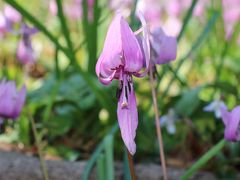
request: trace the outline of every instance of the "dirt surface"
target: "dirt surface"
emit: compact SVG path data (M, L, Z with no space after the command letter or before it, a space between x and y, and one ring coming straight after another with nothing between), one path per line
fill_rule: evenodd
M25 155L15 152L6 152L0 151L0 180L42 180L44 179L41 172L39 160L35 157ZM78 180L82 179L82 175L86 162L73 162L59 161L55 160L53 161L48 160L47 163L48 172L51 180ZM162 174L160 166L155 164L137 164L135 167L138 180L157 180L162 179ZM183 174L184 170L180 169L172 168L168 168L169 176L169 180L177 180ZM115 163L115 179L120 180L124 179L123 172L122 163ZM191 179L202 180L215 180L216 178L212 175L208 173L198 173ZM89 179L92 180L97 180L95 171L93 171Z

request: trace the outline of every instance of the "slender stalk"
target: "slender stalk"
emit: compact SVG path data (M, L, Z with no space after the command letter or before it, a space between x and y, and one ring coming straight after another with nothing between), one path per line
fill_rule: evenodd
M132 156L127 149L127 154L128 158L129 166L131 177L132 180L136 180L136 176L135 173L133 160Z
M32 117L29 114L29 118L32 125L32 128L35 140L37 147L39 157L40 161L40 163L43 175L44 175L44 179L47 180L49 180L49 178L46 165L45 162L45 160L44 160L41 146L39 137L38 136L37 130L36 129L36 125Z
M158 141L160 154L160 159L162 167L163 172L163 176L164 180L166 180L168 179L167 172L166 163L165 159L163 143L161 130L160 126L159 117L159 113L158 109L157 98L155 86L156 85L153 74L153 69L151 67L152 66L150 62L150 82L150 83L152 91L152 95L154 108L155 116L155 123Z

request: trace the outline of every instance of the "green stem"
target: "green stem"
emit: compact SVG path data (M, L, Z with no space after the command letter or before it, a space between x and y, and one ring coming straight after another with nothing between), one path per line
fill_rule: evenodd
M34 136L37 148L40 161L41 168L43 173L44 177L45 180L49 180L49 178L48 174L47 169L44 158L43 159L43 155L40 141L36 128L36 125L32 117L32 116L29 115L29 118L31 123Z
M190 178L189 177L199 169L205 164L213 157L225 146L226 142L223 138L220 142L219 142L213 147L208 151L195 163L190 167L180 179L182 180L186 180Z
M189 22L191 18L196 5L198 1L199 0L193 0L191 5L188 11L186 16L185 17L183 21L183 25L181 30L177 38L178 43L179 42L183 35Z
M62 32L64 36L68 47L68 51L70 60L72 63L76 63L75 59L74 55L75 56L73 48L73 46L70 36L70 32L67 25L66 20L63 13L62 2L61 0L56 0L57 5L58 9L58 16L61 23L61 26Z
M106 174L105 159L106 155L102 153L102 154L99 155L97 162L97 169L98 179L101 180L105 180L106 178Z

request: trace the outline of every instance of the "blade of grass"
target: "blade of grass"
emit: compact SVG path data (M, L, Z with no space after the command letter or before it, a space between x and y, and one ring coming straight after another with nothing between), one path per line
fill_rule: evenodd
M104 150L105 148L106 165L107 172L106 173L106 179L109 180L114 180L114 166L113 149L113 135L107 135L105 138L105 145Z
M76 63L75 58L72 56L75 56L72 43L70 36L70 32L67 25L65 17L63 13L62 2L61 0L56 0L57 5L58 9L58 16L61 23L61 29L66 41L68 47L69 55L72 57L70 58L71 64L72 64Z
M106 178L106 174L105 161L105 157L106 155L102 153L101 153L98 158L97 163L97 168L98 180L105 180Z
M84 171L82 179L84 180L88 180L88 177L93 167L99 156L102 152L104 148L105 144L105 137L102 141L97 147L94 151L91 157L87 163L85 167L83 173ZM118 124L116 121L116 123L108 133L106 136L109 135L114 135L118 129Z
M186 180L190 178L190 176L191 176L205 164L213 157L225 146L226 142L223 138L220 142L219 142L208 151L195 163L188 169L180 179L182 180Z
M196 5L198 1L199 0L192 0L192 3L183 21L183 25L179 34L177 38L178 43L179 42L184 34L187 26L191 18Z

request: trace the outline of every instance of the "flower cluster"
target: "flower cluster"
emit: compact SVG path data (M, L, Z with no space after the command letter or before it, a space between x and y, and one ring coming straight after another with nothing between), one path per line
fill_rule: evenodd
M118 109L117 107L118 122L120 127L122 138L129 152L133 155L136 151L136 145L134 141L136 135L136 131L138 123L138 116L136 99L133 84L133 76L140 77L146 75L149 69L156 64L161 64L166 63L176 58L176 45L177 47L176 39L172 37L166 36L164 32L159 28L154 31L150 31L143 16L140 13L140 20L142 21L143 27L141 28L143 32L143 36L140 36L139 33L134 33L130 28L128 24L120 14L116 14L111 23L108 30L102 52L96 65L96 73L101 83L105 85L110 84L113 79L119 80L118 95ZM145 68L144 72L140 71Z
M31 36L37 32L39 31L35 28L31 28L22 22L22 16L15 9L8 5L5 5L4 10L3 8L3 13L0 12L0 36L2 36L7 33L11 33L15 35L21 35L20 42L19 40L17 51L17 58L21 63L26 64L31 64L35 63L36 59L36 56L31 44ZM13 25L17 23L20 24L21 28L19 30L15 31Z

